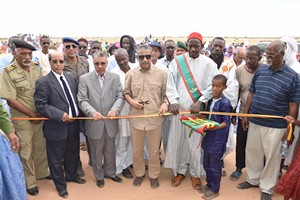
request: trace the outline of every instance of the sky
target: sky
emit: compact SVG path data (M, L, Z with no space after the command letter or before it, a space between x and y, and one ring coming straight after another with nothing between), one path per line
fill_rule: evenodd
M136 37L143 37L150 34L154 37L170 36L175 37L181 36L186 37L191 33L195 31L207 37L211 36L232 37L278 37L285 36L300 37L300 31L299 22L300 16L300 1L298 0L223 0L174 0L170 1L166 0L102 0L98 1L94 0L12 0L0 0L1 14L1 25L0 38L8 37L21 33L45 34L51 37L118 37L126 34Z

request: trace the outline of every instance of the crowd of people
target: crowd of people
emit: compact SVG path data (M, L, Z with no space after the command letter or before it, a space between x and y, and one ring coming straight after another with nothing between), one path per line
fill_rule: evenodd
M21 36L12 36L7 43L7 53L0 58L0 94L1 100L0 115L1 143L0 170L5 171L0 199L26 199L26 192L30 195L39 195L38 179L52 179L59 196L68 198L67 182L86 184L80 156L80 142L86 147L95 179L95 185L100 188L105 187L105 178L118 183L122 182L121 173L124 178L133 179L133 185L137 187L143 183L147 172L151 188L156 190L160 185L159 178L161 167L169 168L172 172L171 186L178 187L189 172L192 187L201 194L202 198L208 200L220 196L221 177L226 175L226 155L236 148L236 170L229 175L231 181L238 181L243 174L242 170L246 167L247 177L245 181L236 185L239 190L258 186L261 192L261 200L270 200L274 190L287 198L300 199L299 138L300 64L297 58L298 48L296 39L289 37L285 37L272 41L265 49L255 45L226 45L225 38L217 37L206 43L201 34L194 31L187 37L187 41L174 41L170 39L163 41L152 41L151 36L138 45L131 35L123 35L120 40L110 45L84 38L75 39L68 37L63 37L59 48L51 48L51 37L43 35L39 37L37 46ZM182 111L191 111L187 116L210 119L220 124L207 129L204 137L200 134L189 134L191 130L180 121ZM293 140L288 140L289 151L287 156L282 156L282 141L288 138L288 126L291 122L295 128ZM284 187L291 176L294 177L294 187ZM287 165L287 173L281 174L281 168ZM201 181L200 176L206 176L206 184ZM204 115L200 112L209 111L210 115ZM9 158L9 162L4 161L4 154ZM164 161L161 156L162 150L165 154ZM255 115L266 115L266 117L255 117ZM236 142L232 141L236 132ZM238 117L234 113L244 114ZM166 111L172 114L166 116Z

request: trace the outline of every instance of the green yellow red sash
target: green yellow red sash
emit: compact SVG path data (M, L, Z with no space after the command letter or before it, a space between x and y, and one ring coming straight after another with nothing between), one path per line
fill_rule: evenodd
M193 74L192 74L189 66L186 59L183 54L178 56L175 58L177 65L183 81L186 87L189 94L193 101L194 102L198 101L198 100L202 95L199 88L198 87L194 78Z

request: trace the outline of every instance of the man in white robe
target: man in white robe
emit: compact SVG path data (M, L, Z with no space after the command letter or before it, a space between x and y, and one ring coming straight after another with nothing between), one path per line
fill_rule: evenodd
M209 58L200 54L202 47L202 38L201 34L194 32L189 35L187 43L188 43L188 53L183 54L188 65L195 82L201 93L201 97L194 102L185 84L179 70L175 59L170 63L167 84L167 96L171 104L170 107L170 111L175 115L184 110L189 110L193 113L199 113L202 103L207 103L212 97L211 83L214 76L219 73L216 64ZM170 128L165 160L164 167L171 169L175 177L171 180L171 185L175 187L179 186L184 178L186 173L188 164L189 164L189 170L192 181L192 185L194 189L198 190L201 186L200 176L205 174L202 163L201 148L199 144L202 140L201 134L193 133L189 139L190 130L178 120L182 117L179 115L173 117L172 118Z

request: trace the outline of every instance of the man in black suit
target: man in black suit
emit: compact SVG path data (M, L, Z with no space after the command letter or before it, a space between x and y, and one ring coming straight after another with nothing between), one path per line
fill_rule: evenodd
M68 193L66 187L66 182L75 182L83 185L86 181L78 176L76 172L79 152L79 125L78 120L72 120L72 117L77 117L79 112L77 101L77 85L75 77L67 73L63 73L64 65L64 58L62 53L54 52L49 55L49 60L51 67L51 72L47 75L39 79L36 83L36 88L34 96L37 111L44 116L51 119L50 120L46 120L43 126L44 137L46 138L46 147L50 171L55 185L60 196L64 198L68 198Z

